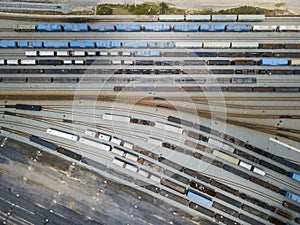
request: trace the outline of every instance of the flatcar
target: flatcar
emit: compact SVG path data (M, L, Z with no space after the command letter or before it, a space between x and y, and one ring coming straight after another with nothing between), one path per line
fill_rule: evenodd
M66 139L74 141L78 141L79 137L76 135L66 132L62 131L52 128L48 128L46 131L46 133L52 135Z

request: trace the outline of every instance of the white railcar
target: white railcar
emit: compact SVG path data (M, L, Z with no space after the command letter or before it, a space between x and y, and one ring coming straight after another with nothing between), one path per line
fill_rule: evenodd
M280 25L278 28L279 31L282 32L299 32L300 30L300 26L298 25Z
M133 172L137 172L138 171L138 167L130 164L126 164L125 167L127 169Z
M246 169L251 171L252 167L253 166L249 164L242 161L240 161L239 163L239 167L240 166Z
M5 65L5 60L4 59L0 59L0 65Z
M93 137L96 137L97 133L96 131L91 130L87 129L85 132L85 136L86 135Z
M232 42L231 44L231 48L257 48L259 47L259 43L257 42Z
M109 114L103 114L103 120L109 120L113 121L124 122L129 123L130 121L130 117L126 116L119 115Z
M21 65L36 65L36 60L21 59L20 62Z
M155 124L155 128L156 127L160 129L163 129L167 131L169 131L180 134L183 134L183 129L181 127L169 124L162 123L160 122L156 122Z
M112 137L111 142L117 145L121 145L122 140L119 139L115 137Z
M151 178L149 179L157 183L160 183L161 178L155 175L151 174L149 178Z
M246 15L240 14L242 15L238 15L238 21L241 22L261 22L265 20L265 15L261 14L253 14L255 15L249 14L244 14Z
M203 44L203 48L230 48L231 44L231 42L224 42L221 41L217 42L204 42Z
M87 54L89 56L96 56L97 54L97 52L92 51L88 51Z
M122 157L124 156L124 151L120 150L122 149L118 149L114 147L113 147L111 151L113 153Z
M150 174L146 171L142 169L141 168L138 172L139 174L147 178L149 175Z
M79 137L77 135L71 134L66 132L51 128L48 128L46 131L46 133L51 135L59 137L70 140L74 141L78 141Z
M17 59L7 59L6 61L7 65L18 65L19 64L19 60Z
M186 21L189 22L205 22L203 21L209 22L211 19L211 15L186 15Z
M176 42L176 48L202 48L203 44L202 42L198 42L197 40L197 42L185 41L180 41Z
M120 55L119 52L110 52L110 55L113 56L119 56Z
M63 64L66 65L71 65L72 64L72 60L63 60Z
M133 65L134 63L134 61L132 60L125 60L123 61L124 65Z
M233 152L234 150L235 149L231 146L227 144L223 143L222 142L212 138L209 138L208 143L215 146L225 150L228 151Z
M152 144L153 145L162 146L162 140L152 137L149 137L148 139L148 143Z
M131 56L131 52L122 52L122 56Z
M132 146L134 145L128 142L124 142L123 146L126 148L131 149L133 149L134 146Z
M211 21L214 22L233 22L237 21L237 15L211 15Z
M127 152L125 155L125 159L126 158L133 161L137 161L138 160L138 156Z
M58 51L56 52L58 57L59 56L62 57L60 56L64 57L69 56L69 52L67 51Z
M73 51L72 50L71 55L77 57L81 57L85 56L85 51Z
M33 56L37 56L38 54L37 53L39 52L35 51L25 51L25 56L31 56L29 57Z
M292 59L291 61L291 65L295 66L296 65L300 65L300 59Z
M85 61L83 60L75 60L74 63L76 65L84 65L85 63Z
M111 146L106 144L100 143L96 141L91 140L83 137L82 136L79 140L80 143L93 147L99 149L107 151L110 151L111 150Z
M112 64L115 65L122 65L122 60L112 60Z
M102 56L108 56L108 52L100 52L99 55Z
M253 172L262 176L265 176L266 172L265 174L265 170L264 172L263 170L256 167L254 167L253 170Z
M171 21L175 22L179 21L183 22L185 20L184 15L159 15L159 21L162 21L160 22L164 21L169 22Z
M111 136L106 134L100 133L99 134L98 139L105 140L106 141L110 141L111 137Z
M112 163L113 163L123 168L125 165L126 164L122 161L116 158L115 157L112 161Z
M253 27L253 31L255 31L260 32L258 31L267 32L273 32L277 30L277 26L275 25L254 25Z
M55 54L55 52L53 51L39 51L39 56L44 57L54 56Z

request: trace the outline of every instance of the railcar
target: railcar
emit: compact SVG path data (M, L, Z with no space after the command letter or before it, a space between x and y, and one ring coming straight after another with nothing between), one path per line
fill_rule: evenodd
M239 216L240 219L250 224L261 225L265 225L265 223L263 223L255 219L241 213Z
M162 22L183 22L185 20L185 16L183 15L159 15L159 21Z
M202 32L221 32L225 31L225 25L223 24L201 24L199 28L199 31Z
M141 25L137 24L115 24L116 31L121 32L140 32L141 30Z
M102 118L103 120L107 120L121 122L130 123L130 118L132 117L127 116L112 114L105 114L107 113L103 114Z
M113 24L90 24L89 26L89 30L93 32L112 32L116 31L115 29L115 25Z
M288 191L284 191L284 196L298 203L300 203L300 196L291 192Z
M45 32L61 32L63 31L62 26L61 24L37 24L36 27L36 31Z
M25 110L36 111L40 111L42 110L42 106L38 105L34 105L20 104L16 104L15 108L19 110Z
M79 137L76 135L66 132L62 131L52 128L48 128L46 131L46 133L52 135L66 139L74 141L78 141Z
M243 203L236 200L232 198L218 192L216 194L216 198L217 198L224 201L225 202L238 208L241 208L243 204Z
M256 216L263 219L268 220L269 216L269 215L257 209L245 204L243 204L242 209L247 212Z
M160 183L165 186L178 192L182 194L185 194L186 192L186 190L184 186L174 183L174 182L164 178L160 180Z
M220 151L214 150L213 151L213 155L215 155L217 157L229 162L233 164L238 165L239 161L240 160L236 158Z
M57 150L57 152L67 156L76 160L80 161L82 159L82 155L79 154L74 152L75 151L72 151L62 147L58 147Z
M205 206L212 207L213 203L212 199L205 196L201 194L191 190L188 190L186 195L187 195L188 198L192 200L191 201L198 203L199 203Z
M89 29L88 24L64 24L63 27L64 31L67 32L87 32Z
M221 211L232 216L237 218L239 216L239 212L230 208L231 207L228 207L215 201L214 200L212 207L213 207L220 210Z
M214 22L233 22L237 21L237 15L211 15L211 21Z
M143 28L144 31L149 32L169 32L171 30L171 26L168 24L145 24Z
M250 175L238 169L236 169L236 168L225 164L223 168L225 170L240 177L245 178L243 179L249 180L250 176Z
M174 32L197 32L199 29L199 25L195 24L175 24L173 28Z
M162 129L168 131L175 132L173 133L183 134L183 130L184 131L181 127L165 123L157 122L155 124L156 129L157 128Z
M80 143L93 147L99 149L107 151L110 151L111 150L111 146L107 144L105 144L95 141L88 139L89 138L80 137L79 140Z
M55 144L42 139L36 136L32 135L33 136L30 136L29 140L40 145L50 149L53 150L55 150L55 152L58 147L59 146Z
M219 41L221 42L204 42L203 44L203 48L230 48L231 44L231 42L223 42Z

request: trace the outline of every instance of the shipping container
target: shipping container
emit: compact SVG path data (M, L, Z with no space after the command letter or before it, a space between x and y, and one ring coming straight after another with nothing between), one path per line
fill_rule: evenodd
M88 25L86 24L64 24L64 31L69 32L87 32L88 30Z
M223 24L201 24L200 27L200 32L221 32L225 31L225 25Z
M186 15L186 21L189 22L209 22L211 20L211 16L209 15Z
M139 24L116 24L115 23L116 31L121 32L140 32L141 30L141 25Z
M115 27L114 24L91 24L89 25L90 31L99 32L113 32L115 31Z
M237 15L226 15L222 14L224 15L211 15L211 21L214 22L233 22L237 21Z
M144 27L144 31L149 32L167 32L171 30L171 28L169 24L145 24Z
M187 41L177 41L176 44L176 48L202 48L203 44L202 42L198 42L197 40L197 42Z
M242 15L238 15L238 21L241 22L261 22L265 20L265 15L261 14L240 14Z
M95 48L95 44L94 41L71 41L70 43L69 41L70 47L71 48Z
M229 32L250 32L252 29L252 25L246 24L230 24L226 25L226 31Z
M60 24L37 24L36 26L36 30L42 32L61 32L62 30L62 25Z
M197 32L199 29L199 25L197 24L175 24L173 27L174 32Z
M69 42L67 41L44 41L43 44L44 48L69 48Z
M185 20L185 16L183 15L159 15L159 21L162 22L183 22Z

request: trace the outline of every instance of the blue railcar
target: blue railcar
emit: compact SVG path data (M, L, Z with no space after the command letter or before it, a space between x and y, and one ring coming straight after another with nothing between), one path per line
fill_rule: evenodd
M28 46L28 42L26 41L18 41L17 46L20 48L27 48Z
M141 25L137 24L116 24L115 23L116 31L125 32L140 32L141 30Z
M17 43L14 41L0 41L0 48L17 48Z
M59 147L57 145L42 139L36 136L32 136L34 135L30 136L29 140L33 142L48 148L54 150L55 150Z
M167 32L171 30L171 28L169 24L148 24L144 25L144 31L153 32Z
M88 24L65 24L64 27L64 31L69 32L87 32L88 30Z
M290 173L290 177L295 180L300 182L300 175L296 173Z
M28 41L27 46L29 48L43 48L43 42L41 41Z
M97 32L113 32L115 31L115 27L114 24L91 24L89 25L90 31Z
M160 57L160 51L156 50L137 50L134 52L134 56L139 57Z
M252 25L242 24L228 24L230 25L226 25L226 31L229 32L250 32L252 29Z
M174 32L197 32L199 29L199 25L195 24L175 24L173 28Z
M204 196L200 194L189 190L187 193L187 197L191 199L192 201L203 204L203 205L211 207L213 205L213 201L211 199Z
M69 48L69 42L67 41L45 41L43 42L44 48Z
M121 43L122 45L121 41L111 41L111 47L114 48L121 48Z
M264 59L261 59L260 61L260 65L265 66L287 66L289 63L290 62L286 59L277 59L268 58Z
M112 47L111 42L111 41L96 41L96 47L99 48L111 48Z
M175 42L171 41L152 41L148 42L148 44L149 48L174 48L175 46Z
M93 41L72 41L68 44L70 44L70 48L95 48L95 42Z
M290 199L299 203L300 203L300 196L290 192L286 191L285 190L284 194L287 198L291 198Z
M62 32L62 25L60 24L38 24L36 28L37 31L44 32Z
M223 32L225 29L225 25L223 24L204 24L200 25L200 31L203 32Z
M148 46L148 42L146 41L123 41L123 48L147 48Z

